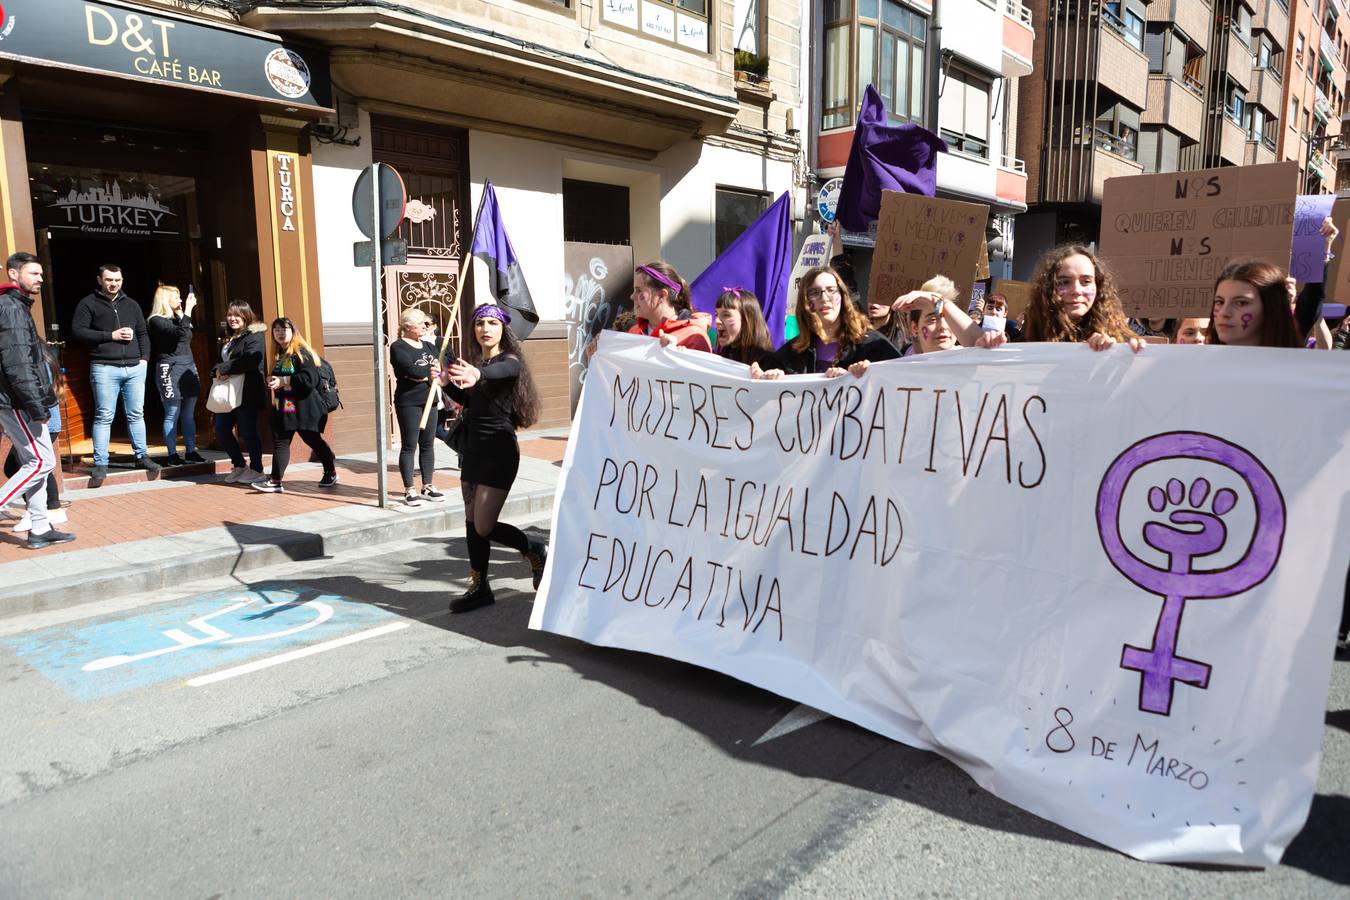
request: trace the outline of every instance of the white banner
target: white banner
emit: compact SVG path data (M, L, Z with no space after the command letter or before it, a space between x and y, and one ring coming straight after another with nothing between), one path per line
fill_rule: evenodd
M1140 859L1263 866L1275 863L1306 820L1316 781L1327 689L1350 544L1347 474L1350 470L1350 355L1243 348L1150 346L1138 357L1122 346L1097 354L1080 345L1023 345L995 351L957 350L875 365L860 379L807 377L751 383L743 367L708 354L664 350L648 338L606 332L590 369L559 483L549 567L530 625L597 644L660 654L723 672L911 745L941 752L997 796Z

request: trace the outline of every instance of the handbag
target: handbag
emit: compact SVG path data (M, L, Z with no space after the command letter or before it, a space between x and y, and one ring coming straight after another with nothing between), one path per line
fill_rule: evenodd
M209 411L215 413L228 413L239 407L242 402L244 374L240 373L228 376L225 380L214 380L208 395L206 406Z
M469 431L467 417L465 410L461 410L460 414L451 426L445 437L445 442L453 451L462 456L466 451Z

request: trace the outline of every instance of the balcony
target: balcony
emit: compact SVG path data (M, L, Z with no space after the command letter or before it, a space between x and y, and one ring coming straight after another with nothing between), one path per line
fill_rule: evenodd
M1327 65L1333 67L1337 65L1339 61L1339 52L1333 35L1327 33L1325 29L1320 29L1320 45L1319 43L1320 54L1325 61Z
M1031 74L1033 67L1034 30L1031 11L1017 0L1004 0L1003 40L1001 74L1006 77L1020 77Z
M1329 99L1319 85L1314 85L1315 94L1314 113L1323 123L1329 122L1334 113L1334 108Z
M1315 148L1310 148L1308 159L1308 168L1317 172L1326 180L1327 169L1329 161L1321 151Z
M1141 116L1141 123L1151 125L1164 125L1179 133L1190 142L1198 142L1202 139L1204 119L1204 102L1201 96L1191 88L1168 75L1149 75L1147 104Z
M1207 50L1209 46L1210 38L1212 12L1208 3L1198 2L1194 0L1153 0L1148 9L1148 20L1152 22L1172 22L1184 32L1190 40ZM1265 0L1273 5L1275 0ZM1280 34L1287 33L1287 29Z
M1258 69L1255 73L1252 93L1249 96L1249 100L1256 102L1269 111L1276 113L1283 108L1283 86L1277 70L1271 69Z
M1227 62L1225 71L1245 90L1250 90L1255 58L1252 49L1238 37L1237 33L1230 31L1227 38L1228 46Z
M740 112L732 71L719 54L702 53L602 25L604 57L579 51L592 38L588 25L569 16L544 17L526 4L476 3L383 3L311 4L256 3L240 20L244 26L304 39L329 48L332 80L356 97L378 98L389 112L446 117L458 124L646 161L697 134L724 134ZM444 7L446 15L432 18L414 7Z
M1227 165L1242 165L1245 160L1247 135L1243 128L1226 115L1223 115L1220 145L1220 156Z
M1110 178L1142 174L1143 165L1102 149L1098 148L1093 151L1092 166L1092 184L1090 201L1101 204L1103 194L1104 182Z
M1100 84L1118 95L1135 108L1143 108L1147 97L1148 61L1144 53L1129 43L1123 35L1113 27L1103 27L1101 31L1098 79ZM1108 14L1103 10L1102 21L1106 26Z
M1025 161L1005 154L1001 159L996 178L996 195L1001 202L1011 205L1020 205L1025 206L1027 193L1027 177Z
M1257 165L1276 162L1275 150L1268 145L1260 141L1247 140L1244 165Z
M1281 44L1288 39L1289 31L1289 12L1275 0L1257 0L1257 10L1253 20L1253 30L1263 30L1270 34L1277 36Z

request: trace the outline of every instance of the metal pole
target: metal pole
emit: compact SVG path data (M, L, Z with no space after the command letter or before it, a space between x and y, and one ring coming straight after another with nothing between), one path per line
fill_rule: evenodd
M373 259L371 267L372 276L373 334L373 367L375 382L376 432L377 503L380 508L386 508L388 504L387 479L387 445L388 441L386 383L384 368L385 340L382 280L382 255L381 200L379 163L373 163L371 168L372 182L372 233Z

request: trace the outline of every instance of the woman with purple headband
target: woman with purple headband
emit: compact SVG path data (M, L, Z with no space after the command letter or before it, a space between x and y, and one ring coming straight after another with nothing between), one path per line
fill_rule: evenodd
M709 333L713 318L706 313L692 311L689 286L668 263L658 260L637 267L634 276L634 287L631 297L638 322L629 332L657 337L663 345L712 352Z
M467 612L496 602L487 579L492 541L519 551L530 564L536 589L542 577L547 551L544 543L529 540L517 527L497 521L516 476L520 458L515 430L531 426L538 419L539 401L517 340L509 325L511 317L504 308L490 304L477 307L472 315L473 340L465 342L465 358L456 360L439 376L447 394L462 405L468 431L461 467L461 483L470 566L469 584L465 593L449 603L451 613Z

